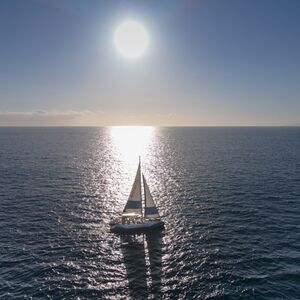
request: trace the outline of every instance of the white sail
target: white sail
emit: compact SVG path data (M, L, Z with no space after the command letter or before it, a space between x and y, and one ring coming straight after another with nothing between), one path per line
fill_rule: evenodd
M141 169L140 162L139 164L135 178L130 194L122 214L123 216L127 216L142 215L142 200L141 179Z
M158 211L153 199L146 181L144 176L143 174L143 179L145 195L145 213L144 218L147 219L155 219L160 218Z

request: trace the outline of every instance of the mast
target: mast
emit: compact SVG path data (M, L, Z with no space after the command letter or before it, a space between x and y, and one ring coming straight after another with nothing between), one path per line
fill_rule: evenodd
M144 218L146 215L146 184L144 174L142 173L143 184L144 192Z
M143 213L143 208L142 201L143 203L142 198L142 187L140 187L140 191L141 207L141 218L143 223L144 218ZM140 185L141 183L142 176L141 167L141 158L139 155L139 162L140 178Z

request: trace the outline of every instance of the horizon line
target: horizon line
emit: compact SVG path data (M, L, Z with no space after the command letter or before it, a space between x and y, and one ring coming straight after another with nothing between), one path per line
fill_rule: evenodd
M169 128L235 128L233 127L240 128L263 127L267 128L272 127L300 127L300 123L299 125L295 124L296 125L0 125L0 128L98 128L121 127L146 127Z

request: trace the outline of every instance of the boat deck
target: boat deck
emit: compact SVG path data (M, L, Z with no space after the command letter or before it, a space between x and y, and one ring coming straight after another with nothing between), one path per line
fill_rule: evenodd
M164 222L160 220L155 220L157 221L148 221L143 223L139 223L135 224L136 223L126 224L117 224L111 225L111 231L115 233L127 234L134 233L141 233L155 230L160 230L164 228Z

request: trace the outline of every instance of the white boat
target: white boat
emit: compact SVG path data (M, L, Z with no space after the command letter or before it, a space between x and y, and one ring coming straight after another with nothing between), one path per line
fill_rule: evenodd
M115 233L126 234L130 234L141 233L151 231L158 231L164 228L164 223L161 219L159 213L149 189L149 187L144 176L141 171L141 163L139 162L138 168L132 188L129 197L122 213L121 222L111 222L110 225L111 231ZM142 190L142 180L143 178L144 196L144 201L143 203Z

